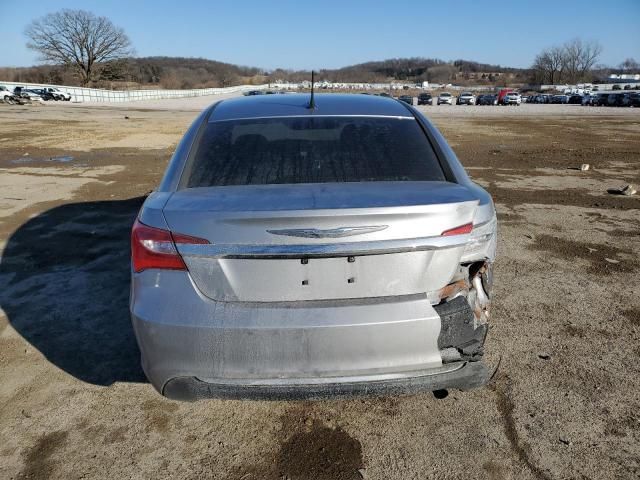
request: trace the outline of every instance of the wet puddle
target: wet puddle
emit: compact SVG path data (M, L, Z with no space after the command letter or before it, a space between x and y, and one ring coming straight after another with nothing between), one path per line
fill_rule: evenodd
M17 159L10 160L10 163L15 164L24 164L38 162L46 162L67 163L72 162L75 158L72 156L67 156L65 155L61 156L43 157L32 157L27 155Z

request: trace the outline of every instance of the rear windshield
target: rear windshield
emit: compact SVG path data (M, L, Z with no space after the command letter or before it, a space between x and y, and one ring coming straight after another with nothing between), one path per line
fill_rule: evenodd
M444 173L428 139L414 118L371 117L277 117L268 118L212 122L206 125L195 153L183 176L182 187L190 188L215 186L385 181L445 181Z

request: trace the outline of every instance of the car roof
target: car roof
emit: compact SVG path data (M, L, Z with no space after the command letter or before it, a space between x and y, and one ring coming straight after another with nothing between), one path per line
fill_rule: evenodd
M302 116L381 116L413 118L411 111L403 104L392 98L369 95L351 94L314 94L315 109L308 108L310 98L310 94L288 94L286 95L266 95L239 97L221 101L217 104L210 117L209 122L254 118Z

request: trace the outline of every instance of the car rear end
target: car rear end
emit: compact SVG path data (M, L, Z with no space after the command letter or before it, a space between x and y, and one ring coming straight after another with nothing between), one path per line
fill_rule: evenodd
M132 232L132 320L141 351L143 367L152 384L167 397L188 400L209 397L272 398L313 398L360 393L398 393L445 388L470 388L484 384L489 376L482 357L487 325L496 234L495 210L487 192L472 184L439 133L415 110L391 99L374 99L390 111L382 115L365 114L354 106L354 114L332 115L332 102L318 100L318 110L327 116L296 115L296 110L269 117L246 118L243 103L225 101L202 115L183 139L159 189L146 200ZM275 112L283 107L268 102Z

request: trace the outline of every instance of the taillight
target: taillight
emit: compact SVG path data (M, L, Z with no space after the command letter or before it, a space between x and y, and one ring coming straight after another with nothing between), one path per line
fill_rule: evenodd
M207 240L182 234L176 234L166 230L148 226L136 220L133 227L131 237L132 265L135 272L140 272L146 269L156 269L187 270L182 258L178 252L175 243L188 244L205 244L209 243Z
M441 236L448 236L468 234L472 231L473 227L473 223L469 223L464 225L463 225L450 229L446 230L442 232Z

